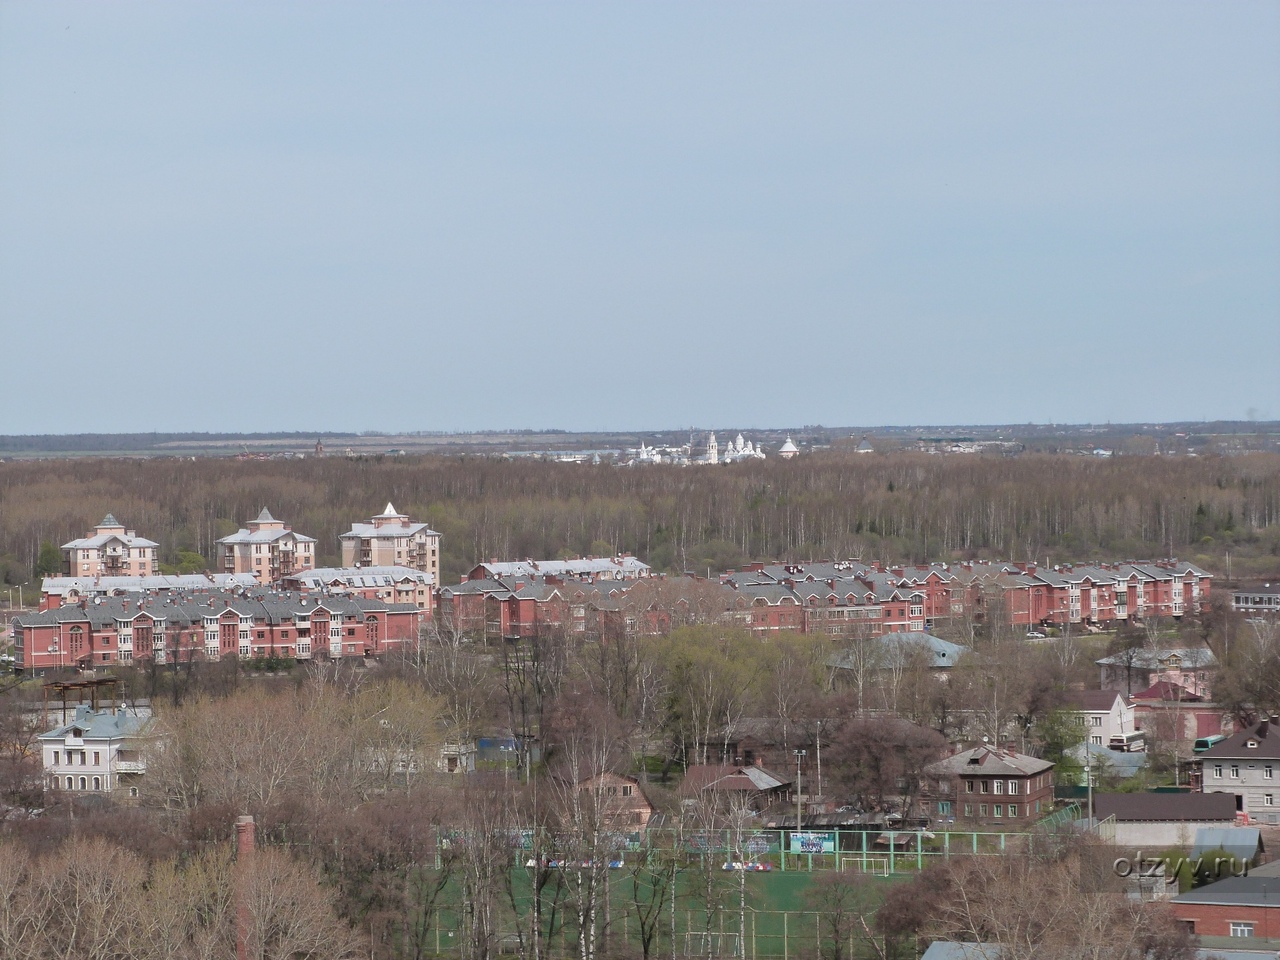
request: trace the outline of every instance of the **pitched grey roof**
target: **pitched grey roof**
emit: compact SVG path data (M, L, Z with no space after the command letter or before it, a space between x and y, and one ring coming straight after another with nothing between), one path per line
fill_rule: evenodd
M336 568L318 568L304 571L288 576L285 580L303 584L311 589L317 589L337 583L350 587L369 587L390 586L408 581L424 584L433 584L433 577L416 569L393 565L387 566Z
M80 736L86 739L101 740L110 740L136 736L142 733L150 718L140 717L122 712L112 713L108 711L93 711L90 706L82 704L77 706L75 717L69 722L41 735L39 740L63 740L74 730L80 731Z
M999 751L987 745L983 745L963 751L925 767L926 775L936 777L967 775L1020 776L1032 776L1054 768L1054 763L1042 759L1009 751Z
M1094 765L1094 778L1101 776L1104 770L1122 779L1128 779L1136 775L1148 763L1149 755L1145 752L1132 752L1112 750L1101 744L1086 743L1072 748L1067 752L1080 763L1082 767L1086 765L1086 747Z
M1219 742L1199 755L1199 760L1238 759L1250 758L1259 759L1280 759L1280 724L1264 719L1258 723L1246 728Z
M90 549L100 547L112 541L116 540L129 547L157 547L158 543L142 537L115 533L105 533L74 540L62 545L62 549Z
M1228 877L1171 898L1173 903L1240 906L1263 906L1280 907L1280 883L1276 877L1258 876Z
M262 509L255 522L259 523L276 522L274 517L272 516L267 507L264 506Z
M380 527L372 523L353 523L351 530L341 535L339 539L379 539L400 538L419 534L438 535L436 531L430 529L427 523L409 523L405 525L385 525Z
M641 577L649 573L651 567L633 556L592 557L569 560L528 560L478 564L491 577L529 577L550 575L560 577L600 576Z
M887 668L903 665L917 649L927 651L931 656L931 666L936 669L951 669L968 648L926 633L910 631L888 633L859 642L876 644L879 663ZM828 658L827 665L837 669L851 669L857 664L853 650L847 649Z
M1194 845L1190 855L1193 859L1209 851L1221 849L1241 860L1252 861L1263 848L1262 843L1261 830L1257 827L1229 827L1225 828L1197 828Z
M1000 960L1004 951L998 945L937 940L932 943L922 956L922 960Z
M1184 668L1213 667L1217 665L1216 656L1207 648L1162 648L1154 650L1136 647L1132 666L1144 669L1153 669L1174 656L1180 657ZM1094 661L1097 665L1126 666L1126 654L1121 653Z

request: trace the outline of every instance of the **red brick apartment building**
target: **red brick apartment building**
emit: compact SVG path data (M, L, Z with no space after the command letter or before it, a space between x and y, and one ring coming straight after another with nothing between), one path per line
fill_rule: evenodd
M141 596L99 598L13 618L15 668L36 674L52 669L85 668L153 659L157 662L215 660L228 656L294 658L379 656L415 642L423 615L416 606L350 597L309 597L263 590L256 593L220 591L180 596Z

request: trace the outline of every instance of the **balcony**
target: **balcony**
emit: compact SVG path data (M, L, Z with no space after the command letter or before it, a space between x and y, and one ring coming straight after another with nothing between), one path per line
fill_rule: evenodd
M133 759L127 760L121 759L117 759L115 763L115 772L118 774L146 774L146 761L139 759Z

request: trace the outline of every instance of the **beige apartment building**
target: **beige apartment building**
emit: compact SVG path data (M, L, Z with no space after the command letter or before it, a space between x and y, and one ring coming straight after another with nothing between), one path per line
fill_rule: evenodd
M433 586L439 585L439 548L440 534L423 523L415 523L388 503L382 514L373 517L369 523L355 523L351 530L341 535L342 567L408 567L429 575Z
M218 541L218 572L225 574L251 574L257 577L259 583L266 585L300 572L313 569L315 565L315 539L292 531L289 526L273 517L265 506L259 516L237 532Z
M159 574L157 543L138 536L134 530L128 530L109 513L97 526L84 537L62 545L64 575L71 577L150 576Z

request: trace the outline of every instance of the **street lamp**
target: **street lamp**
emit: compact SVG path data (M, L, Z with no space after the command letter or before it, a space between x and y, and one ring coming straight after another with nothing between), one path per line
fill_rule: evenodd
M796 791L797 820L796 827L796 833L800 832L801 828L802 807L801 806L801 763L803 758L807 756L807 750L801 749L795 749L793 752L796 758L797 768Z

